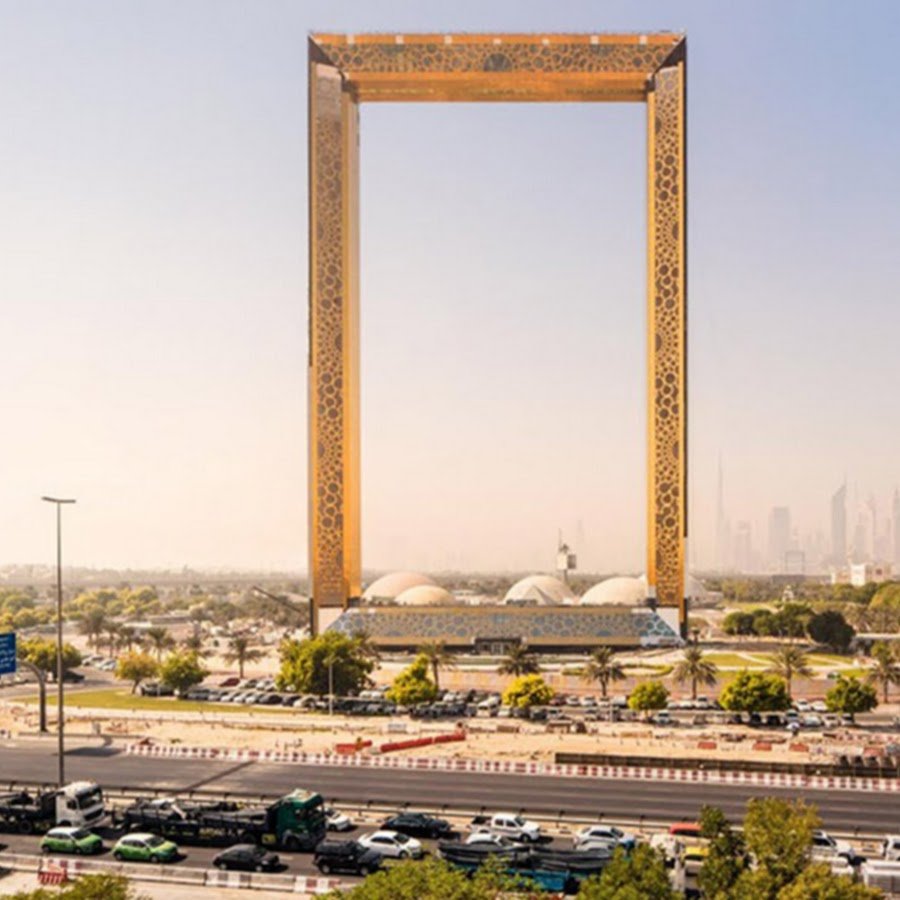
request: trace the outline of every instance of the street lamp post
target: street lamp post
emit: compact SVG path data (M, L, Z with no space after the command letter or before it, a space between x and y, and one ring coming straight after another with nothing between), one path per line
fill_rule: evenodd
M57 664L56 671L58 696L57 701L58 771L58 785L61 789L65 783L64 740L64 692L63 681L64 667L63 662L62 573L61 510L63 504L74 504L76 500L42 496L42 501L56 504L57 520Z

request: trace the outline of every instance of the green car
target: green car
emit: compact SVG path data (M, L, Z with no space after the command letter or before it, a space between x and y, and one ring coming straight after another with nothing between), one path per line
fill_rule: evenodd
M86 828L80 827L55 827L48 832L41 841L40 847L43 852L84 854L95 854L101 852L104 848L101 838Z
M116 859L122 861L157 862L166 862L171 861L179 855L179 847L174 843L156 835L145 833L134 833L122 837L115 846L113 854Z

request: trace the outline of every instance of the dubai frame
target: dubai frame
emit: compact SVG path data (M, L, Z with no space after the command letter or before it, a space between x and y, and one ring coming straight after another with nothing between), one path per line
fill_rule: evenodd
M647 572L649 595L672 625L684 632L686 619L684 546L687 530L686 253L686 41L683 34L313 34L309 41L309 261L309 576L317 627L324 627L361 593L360 511L359 296L359 104L365 102L643 102L647 105L648 187L647 296Z

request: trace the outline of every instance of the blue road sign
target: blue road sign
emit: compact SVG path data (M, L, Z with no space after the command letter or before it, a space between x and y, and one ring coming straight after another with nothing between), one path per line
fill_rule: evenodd
M16 672L16 634L14 632L0 634L0 675L8 674L12 674Z

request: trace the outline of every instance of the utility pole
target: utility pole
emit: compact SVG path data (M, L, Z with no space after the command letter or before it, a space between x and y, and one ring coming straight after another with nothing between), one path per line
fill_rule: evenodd
M62 541L61 516L62 504L75 504L75 499L66 499L43 496L42 500L56 505L57 517L57 662L56 672L58 697L57 702L58 771L58 787L62 788L65 783L64 740L64 675L63 652L63 625L62 602L63 598L62 581Z

